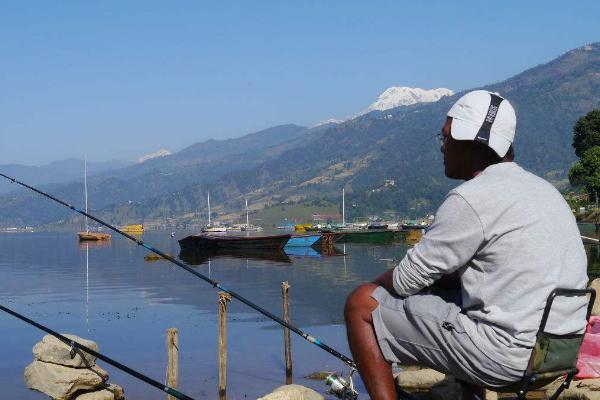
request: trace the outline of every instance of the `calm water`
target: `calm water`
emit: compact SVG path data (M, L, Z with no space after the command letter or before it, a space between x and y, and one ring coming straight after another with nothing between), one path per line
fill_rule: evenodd
M0 234L0 303L60 332L72 333L97 341L101 352L159 381L164 381L166 366L165 329L177 326L180 337L180 390L194 398L217 398L217 292L209 285L167 262L147 263L143 258L148 252L115 235L110 245L85 247L79 244L74 233L34 233L30 234ZM391 267L408 250L405 243L390 245L345 244L346 256L319 257L290 256L289 260L271 261L230 257L218 258L194 267L276 314L281 312L281 281L290 281L291 322L349 356L342 317L343 300L354 287ZM233 301L229 307L228 399L256 398L285 382L282 332L279 327L239 302ZM43 336L42 332L6 314L0 314L0 383L5 398L46 399L44 395L24 389L23 370L32 360L31 348ZM293 334L294 381L323 392L324 382L307 380L302 377L317 370L343 370L342 362ZM123 386L129 399L165 399L163 393L101 362L111 375L110 381ZM178 242L164 233L149 233L143 238L156 247L175 255L179 253ZM600 247L587 245L591 275L600 275Z
M86 247L79 244L74 234L60 233L0 234L0 303L60 332L73 333L96 341L103 353L159 381L164 381L166 365L165 329L177 326L180 337L180 390L195 398L217 398L217 292L209 285L185 271L164 261L148 263L143 258L147 251L115 235L110 246L89 246L89 262L86 270ZM287 280L291 284L290 303L292 322L337 349L348 355L342 316L344 298L355 286L374 277L393 265L392 259L401 257L408 248L404 243L386 246L346 245L347 255L323 258L290 256L288 262L235 258L218 258L194 267L276 314L281 314L281 282ZM228 398L257 398L285 381L282 330L276 325L239 302L233 301L229 307L229 349ZM32 359L31 347L43 336L42 332L6 314L1 314L0 321L2 343L0 347L0 384L3 388L3 398L42 399L47 397L23 388L23 370ZM327 353L293 335L294 381L322 391L324 382L306 380L301 377L317 370L340 370L344 365ZM163 393L101 362L110 373L110 381L122 385L130 399L164 399ZM179 254L178 242L164 233L151 233L143 236L147 242L171 254Z

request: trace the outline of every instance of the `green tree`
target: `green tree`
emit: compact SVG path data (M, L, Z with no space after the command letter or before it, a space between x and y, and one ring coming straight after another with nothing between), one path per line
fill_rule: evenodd
M569 170L569 179L572 184L585 186L584 187L590 198L595 201L598 195L600 195L600 144L585 151L578 162Z
M595 146L600 146L600 109L595 109L579 119L574 126L573 137L573 141L572 145L575 149L575 152L578 157L582 157L585 152Z

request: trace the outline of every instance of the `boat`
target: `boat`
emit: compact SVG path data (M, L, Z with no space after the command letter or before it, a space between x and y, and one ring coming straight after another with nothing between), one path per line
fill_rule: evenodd
M292 247L286 246L284 249L285 254L289 256L296 257L302 257L319 258L322 256L321 253L312 247Z
M249 249L253 250L266 249L282 249L291 237L291 234L264 236L228 236L202 235L190 235L178 241L182 250L185 249L197 249L201 250L220 249Z
M241 226L241 230L244 231L252 231L256 232L258 231L262 231L263 229L262 227L253 225L249 223L249 218L248 203L247 199L245 199L246 217L246 224Z
M135 224L133 225L126 225L120 228L120 230L126 233L137 234L142 234L144 233L144 229L143 225L139 224Z
M111 239L111 235L110 233L106 233L94 232L87 231L85 232L78 232L78 236L80 241L107 241Z
M303 232L309 230L310 230L314 227L313 226L312 224L298 224L294 226L294 230L296 231Z
M402 230L424 230L428 229L430 225L426 222L422 221L406 221L401 224Z
M294 223L280 223L277 227L276 225L276 229L281 230L294 230Z
M89 230L88 217L87 218L88 208L88 199L87 176L87 158L84 161L84 188L85 210L86 215L85 218L85 232L78 232L79 241L106 241L111 239L111 234L109 233L93 232Z
M306 235L293 235L288 241L285 246L286 248L293 247L309 247L313 245L321 238L321 234L310 234Z
M211 222L211 217L210 198L210 194L208 191L207 195L208 215L208 224L201 229L201 232L208 233L222 233L227 232L227 228L218 224L212 225Z
M376 223L368 225L367 229L370 230L386 230L388 229L388 225L387 224Z
M396 232L391 231L387 230L358 230L356 231L343 231L343 235L339 240L340 243L361 243L378 244L389 243L393 242L396 237Z

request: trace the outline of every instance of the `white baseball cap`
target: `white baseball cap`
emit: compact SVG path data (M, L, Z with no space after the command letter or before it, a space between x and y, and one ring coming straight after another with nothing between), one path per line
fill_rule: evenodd
M516 125L516 115L514 109L507 99L502 98L499 94L482 90L476 90L463 95L448 111L447 116L452 117L451 136L457 140L475 140L492 148L500 157L504 157L514 140Z

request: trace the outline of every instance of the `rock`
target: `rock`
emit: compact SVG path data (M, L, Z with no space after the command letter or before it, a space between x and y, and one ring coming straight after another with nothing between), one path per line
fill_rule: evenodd
M113 393L114 397L115 400L125 400L124 389L118 385L114 384L109 384L106 389L107 390Z
M108 390L104 389L103 390L83 393L75 397L73 400L115 400L115 398L114 393Z
M559 399L569 399L592 400L600 400L600 379L583 379L585 380L572 381L570 387L562 392ZM548 398L555 392L559 385L563 383L564 378L561 378L541 389L545 391L546 398Z
M95 366L91 368L73 368L40 361L33 361L25 370L24 374L26 386L31 389L39 391L49 396L54 399L61 400L69 399L76 392L82 390L86 391L93 390L104 385L108 377L108 373L99 367Z
M408 371L404 370L395 376L395 381L398 386L405 389L428 389L437 384L439 384L444 381L445 375L432 369L423 369L419 370L410 370Z
M96 358L80 350L76 349L74 358L71 358L70 351L70 347L51 335L46 335L34 346L33 351L34 358L40 361L79 368L84 368L94 366ZM95 342L81 338L77 336L68 334L64 334L64 336L85 346L95 351L98 351L98 346Z
M588 288L591 288L596 290L596 294L597 294L595 302L592 311L592 315L599 316L600 316L600 278L595 278L588 286Z
M300 385L294 384L277 387L273 392L262 397L257 400L324 400L323 396L317 392L309 388Z

